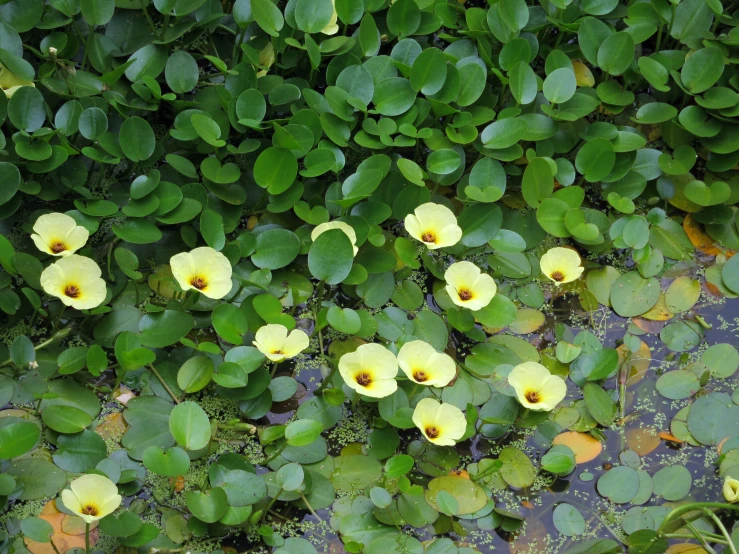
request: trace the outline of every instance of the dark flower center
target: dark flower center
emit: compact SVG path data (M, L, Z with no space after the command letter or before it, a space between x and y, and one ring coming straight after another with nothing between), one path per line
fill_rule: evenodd
M206 288L207 287L207 283L205 279L201 277L193 277L190 281L191 285L198 290L202 290Z
M89 504L82 508L81 513L85 515L89 515L94 516L98 515L99 512L97 507L93 505Z
M465 288L461 288L463 289L458 290L458 294L459 298L463 301L469 301L473 297L472 293L469 289Z
M425 433L428 438L431 439L435 439L439 437L440 436L440 432L436 426L427 426L425 429Z
M80 296L81 292L78 286L72 284L65 286L64 294L67 296L71 298L77 298Z
M53 243L52 243L50 248L53 253L57 254L66 250L67 250L67 247L63 242L57 241Z
M427 381L429 378L428 374L425 371L421 370L414 370L412 375L417 382L422 382L420 383Z
M423 242L430 243L436 243L437 239L436 234L430 231L428 231L423 233L421 237Z
M563 281L565 279L565 275L560 271L556 271L552 273L551 277L554 281L559 282Z
M525 394L526 399L531 403L534 404L538 403L542 400L538 391L527 391Z
M372 383L372 378L370 374L366 372L361 372L356 375L355 378L356 383L364 387L366 387Z

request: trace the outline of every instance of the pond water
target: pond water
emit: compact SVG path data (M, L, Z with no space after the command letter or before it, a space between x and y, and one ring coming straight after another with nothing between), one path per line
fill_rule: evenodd
M495 506L525 520L521 527L512 519L510 529L489 517L460 519L454 530L429 525L421 529L405 526L402 530L424 542L443 535L452 539L458 546L468 545L480 552L562 553L588 539L602 538L617 541L625 553L628 535L639 529L655 528L671 507L690 501L720 501L723 478L718 476L717 463L719 455L716 447L689 443L684 411L697 397L680 389L694 384L692 380L658 388L658 379L667 372L682 368L696 376L693 391L699 395L721 392L731 395L738 382L733 377L709 380L698 360L707 347L719 344L736 344L739 337L739 300L714 296L704 288L700 299L684 317L699 324L704 333L700 346L683 353L671 351L660 337L660 331L675 319L660 321L621 318L604 305L592 312L584 312L575 294L566 294L553 299L544 324L534 332L519 337L545 353L563 332L590 331L607 348L618 348L627 332L643 343L631 357L623 409L620 405L618 374L606 381L604 386L613 396L623 414L611 428L589 430L602 441L602 450L596 447L591 460L577 464L576 470L567 476L538 478L533 486L515 490L493 489ZM477 437L456 447L461 457L455 469L464 470L469 463L496 456L505 446L514 445L527 454L537 468L551 444L551 429L536 429L537 418L525 429L513 429L496 438ZM336 531L341 521L331 508L312 513L290 506L276 514L278 528L282 522L286 531L312 540L319 552L347 552ZM284 370L286 375L295 375L301 387L295 397L274 406L267 418L272 425L289 421L299 405L311 398L328 368L324 367L324 375L318 369ZM343 437L328 445L330 455L366 452L366 441L348 442ZM398 452L418 453L415 430L402 434ZM671 539L672 552L707 552L692 542L690 551L685 539ZM602 475L615 467L630 468L608 485L597 486ZM244 537L228 542L242 552L262 551ZM468 354L464 335L454 331L449 339L458 345L459 357ZM582 397L582 390L570 381L565 406ZM629 501L622 501L631 493L618 493L633 486L634 475L641 478L639 493ZM432 475L417 470L410 475L412 481L426 486ZM568 407L553 418L565 428L572 415ZM694 526L710 531L710 522L698 518ZM724 514L726 526L731 530L732 514ZM430 293L425 300L429 307L437 309ZM575 536L566 536L568 528L579 530ZM362 427L362 414L353 424ZM554 523L554 512L559 507L558 522ZM581 515L570 515L571 506Z

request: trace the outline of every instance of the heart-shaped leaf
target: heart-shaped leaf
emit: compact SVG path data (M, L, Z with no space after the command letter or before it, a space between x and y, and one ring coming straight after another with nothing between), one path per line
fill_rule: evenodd
M684 189L684 193L687 199L701 206L711 206L723 203L731 197L731 189L728 184L722 181L717 181L709 186L703 181L699 180L695 180L688 183Z
M174 477L186 474L190 466L190 458L184 450L175 446L165 450L157 446L150 446L144 451L143 458L143 464L148 470L160 475L167 477Z

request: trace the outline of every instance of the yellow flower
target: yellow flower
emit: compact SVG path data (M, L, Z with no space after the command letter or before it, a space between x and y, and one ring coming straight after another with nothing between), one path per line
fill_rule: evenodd
M333 221L331 222L323 223L317 226L311 233L311 240L314 241L323 233L330 230L337 229L341 230L349 239L352 245L354 255L356 256L358 249L356 245L356 234L353 228L345 222L337 221Z
M40 216L36 221L33 228L34 234L30 235L38 249L51 255L65 257L72 254L84 246L89 236L89 232L86 228L79 226L73 218L63 213L51 213Z
M101 277L102 271L92 259L75 254L72 254L57 261L46 268L41 274L40 283L45 292L60 299L65 305L78 309L90 309L99 306L105 299L107 294L106 283Z
M376 398L382 398L393 394L397 388L396 375L397 377L398 362L394 354L380 344L370 343L361 345L357 350L351 353L344 354L339 361L339 371L347 386L363 395Z
M220 299L229 293L232 287L231 277L232 269L230 262L223 254L209 247L198 247L191 251L177 254L171 257L170 262L173 275L183 290L196 289L206 296L213 299Z
M493 278L489 275L484 273L473 263L465 261L452 264L445 272L446 290L453 302L457 305L474 311L479 310L488 305L497 292L497 287Z
M508 376L508 382L514 389L521 405L531 410L540 411L551 411L564 399L567 387L565 381L558 376L551 375L548 369L539 363L529 361L515 366Z
M61 494L64 506L72 512L80 517L88 524L100 519L112 513L120 506L122 498L118 493L117 487L109 478L96 474L86 474L72 481L69 489L63 490Z
M581 264L581 259L577 252L569 248L555 247L546 252L542 257L540 261L541 272L558 285L576 280L580 277L584 270Z
M295 357L301 352L309 346L309 338L307 334L301 330L295 329L288 334L288 330L285 326L278 324L268 324L261 327L257 332L253 343L255 347L267 357L271 361L278 362Z
M739 501L739 480L727 477L724 482L722 491L724 497L727 502L732 503Z
M335 7L335 0L332 0L333 12L330 20L328 24L322 29L321 33L328 35L333 35L337 33L339 29L339 27L337 23L338 19L337 13Z
M432 398L423 398L416 406L412 418L413 422L428 440L434 444L444 446L453 446L465 434L467 423L465 416L461 410L452 404L440 403Z
M7 98L11 98L18 89L24 86L36 87L33 82L21 79L11 72L0 62L0 87L4 92Z
M457 221L453 212L445 206L433 203L426 203L416 208L413 214L408 214L405 219L405 228L412 237L422 242L430 249L435 249L453 246L462 238L462 229L457 225Z
M416 383L429 386L440 387L446 386L456 375L456 365L453 359L445 353L439 353L429 344L420 340L404 343L398 354L398 363L401 369L409 379Z

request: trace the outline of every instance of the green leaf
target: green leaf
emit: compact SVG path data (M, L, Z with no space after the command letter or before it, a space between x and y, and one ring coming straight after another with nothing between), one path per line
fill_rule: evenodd
M562 67L549 74L544 81L543 86L543 92L545 96L551 103L558 104L566 102L572 98L575 93L577 86L574 72L571 68Z
M291 263L297 256L300 250L300 239L293 233L285 229L269 229L257 235L256 249L251 258L252 262L258 267L272 270L284 267Z
M331 285L341 283L349 274L353 264L353 248L350 240L342 230L334 229L325 232L318 236L311 246L308 255L308 266L314 278L325 281Z
M251 0L251 12L254 19L261 28L270 35L277 37L284 24L284 19L281 10L270 0Z
M41 431L39 426L35 423L14 418L9 418L8 422L0 429L0 459L9 459L18 457L30 451L35 447L39 440Z
M46 117L46 105L40 91L36 88L24 86L18 89L13 95L8 103L7 112L9 120L17 129L31 133L38 130L44 124Z
M42 414L42 418L45 424L55 431L68 434L77 433L85 429L91 424L92 420L91 416L82 410L72 406L57 405L55 406L50 406L43 410Z
M199 69L196 61L186 50L181 50L172 54L168 59L165 68L165 78L170 89L174 92L178 94L189 92L194 89L197 84L199 76Z
M603 41L598 50L597 59L597 63L600 68L612 75L620 75L628 69L634 57L635 44L631 34L622 31L613 34L609 36Z
M485 147L491 149L504 149L514 145L524 136L528 129L528 125L523 119L517 118L507 118L495 122L487 126L483 131L481 135L481 139Z
M124 121L120 129L120 145L123 152L128 159L135 162L143 161L151 157L154 152L155 146L155 138L153 130L147 121L139 117L130 117Z
M84 18L89 25L104 25L112 19L115 9L115 0L81 0L80 5L82 14Z
M187 401L176 405L170 414L169 419L169 430L179 445L181 445L185 450L196 451L206 447L211 438L211 430L210 421L204 410L195 402Z
M210 358L203 356L196 356L187 360L180 368L177 375L177 383L180 389L187 393L191 393L196 392L204 388L210 383L214 370L214 366L213 362Z
M47 543L51 541L51 537L54 533L54 527L47 521L38 517L32 517L30 518L26 518L20 521L20 529L25 536L31 540L36 542Z
M615 404L608 393L604 389L598 385L593 383L586 383L583 387L583 394L586 405L594 420L605 427L608 427L613 424L617 413L617 409Z
M295 6L295 10L294 15L298 28L308 33L318 33L328 25L333 14L334 9L331 0L298 0Z
M190 459L187 453L179 447L172 447L166 450L156 446L150 446L144 451L143 460L143 464L148 470L160 475L167 477L175 477L186 474L190 467Z
M553 191L554 183L554 179L551 166L544 158L535 158L527 166L522 179L522 194L527 203L533 208L537 208L540 202L550 197Z

